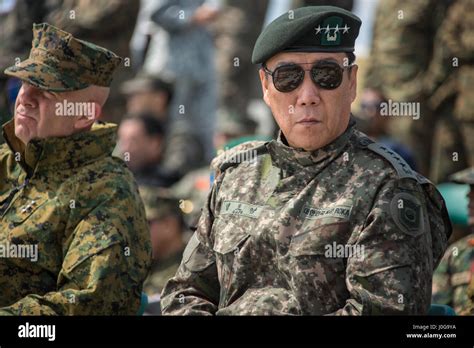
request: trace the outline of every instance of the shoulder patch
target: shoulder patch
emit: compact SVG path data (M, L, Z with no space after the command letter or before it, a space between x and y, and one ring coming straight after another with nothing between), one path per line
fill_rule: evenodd
M420 201L414 196L405 192L401 192L394 196L390 204L390 210L392 218L398 227L405 233L412 236L416 236L424 232L424 223L423 210Z
M367 148L381 156L391 163L394 168L397 172L400 178L411 178L415 180L420 182L419 177L423 177L421 175L417 175L406 162L403 158L394 151L387 147L379 143L375 142L368 145Z

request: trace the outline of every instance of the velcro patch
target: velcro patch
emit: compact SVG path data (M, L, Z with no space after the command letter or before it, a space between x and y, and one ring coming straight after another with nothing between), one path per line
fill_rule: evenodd
M316 208L305 205L300 213L300 217L306 219L319 219L329 217L334 217L343 219L348 220L350 216L352 207L350 206L333 206L325 208Z
M243 216L251 218L258 218L265 206L251 204L235 201L224 201L221 207L220 215L236 215Z
M424 222L422 205L416 197L406 192L402 192L395 195L390 204L390 210L392 217L398 228L399 228L405 233L412 236L416 236L424 231Z

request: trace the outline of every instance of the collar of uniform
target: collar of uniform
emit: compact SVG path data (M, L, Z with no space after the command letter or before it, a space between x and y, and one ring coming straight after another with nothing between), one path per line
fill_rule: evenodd
M54 137L43 139L35 139L29 142L26 146L15 136L14 129L14 125L13 120L4 125L3 129L4 137L10 149L13 153L18 152L22 153L22 164L27 166L26 171L33 170L38 172L47 170L51 168L58 169L68 169L82 166L104 156L110 155L115 147L117 126L115 124L99 122L93 125L92 130L74 134L66 137Z
M267 146L272 157L277 162L294 164L296 163L303 167L308 167L318 165L324 165L338 156L345 147L354 131L355 120L351 117L349 124L344 133L339 136L336 140L317 150L313 151L306 151L300 148L294 148L289 146L283 134L280 130L277 140L270 141Z

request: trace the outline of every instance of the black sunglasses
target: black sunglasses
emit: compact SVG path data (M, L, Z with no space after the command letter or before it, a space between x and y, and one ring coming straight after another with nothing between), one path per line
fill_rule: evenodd
M266 73L272 76L273 84L278 91L285 93L291 92L299 87L303 81L305 76L305 71L310 71L311 78L314 83L321 88L331 90L339 87L343 79L343 71L353 66L341 67L337 62L327 61L314 63L310 70L305 70L300 66L313 63L293 64L284 65L277 67L272 73L263 63L262 67L265 72Z

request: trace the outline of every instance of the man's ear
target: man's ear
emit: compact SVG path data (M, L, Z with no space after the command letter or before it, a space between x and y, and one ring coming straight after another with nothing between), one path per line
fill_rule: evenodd
M92 125L99 117L100 116L102 111L102 107L99 103L95 102L88 102L92 105L92 110L87 110L91 112L87 114L89 115L84 115L76 118L74 125L75 130L89 129Z
M266 104L269 105L268 98L268 93L269 79L270 79L263 69L264 68L260 68L259 71L259 76L260 78L263 95L263 98Z
M349 80L350 86L351 102L354 102L355 98L356 100L357 92L357 77L358 67L357 65L353 65L350 71L350 78Z

